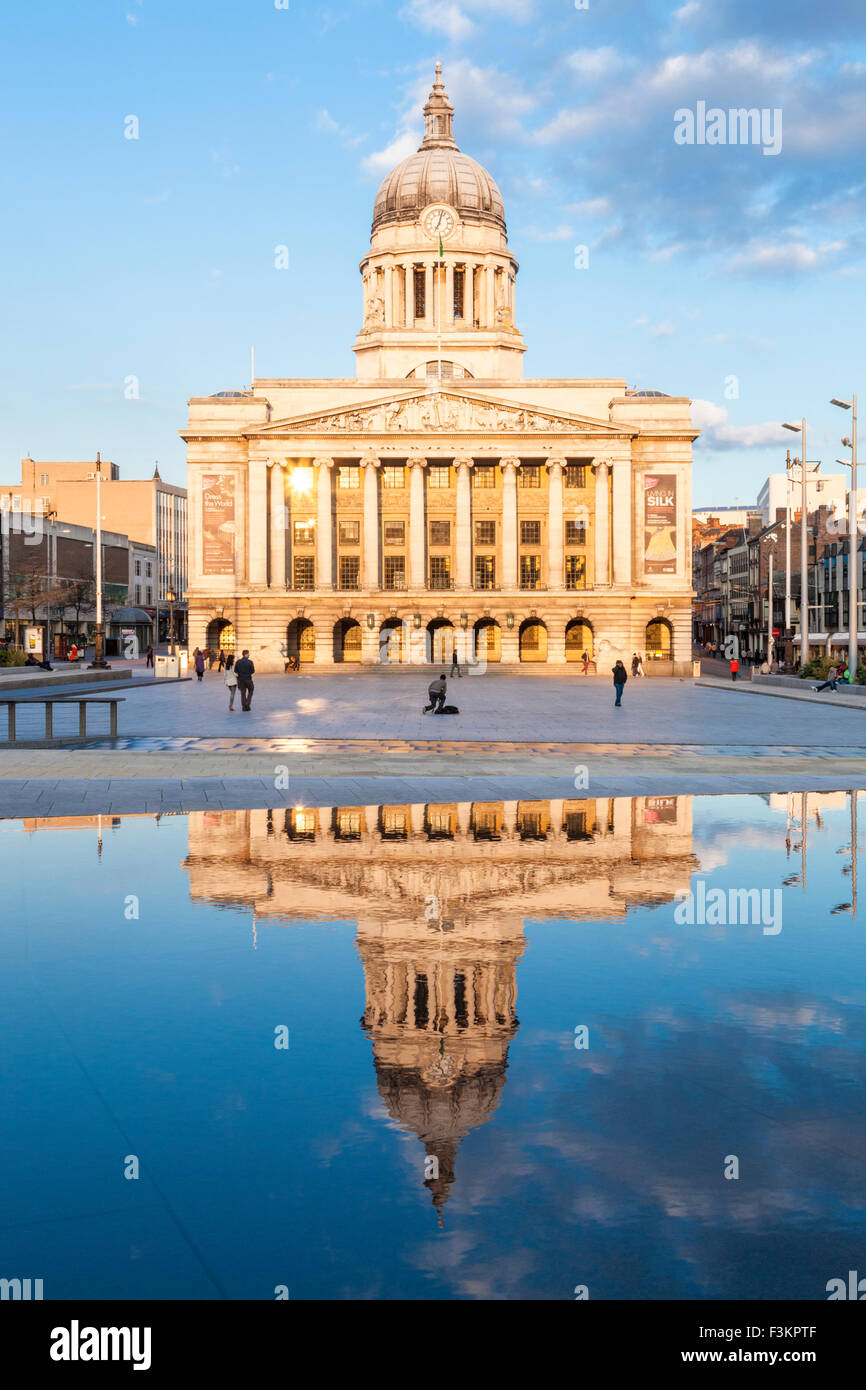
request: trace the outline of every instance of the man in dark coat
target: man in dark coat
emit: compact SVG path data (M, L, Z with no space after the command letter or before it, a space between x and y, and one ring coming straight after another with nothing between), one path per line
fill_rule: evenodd
M249 651L245 649L240 660L236 662L234 669L237 676L238 686L241 696L241 710L249 713L254 690L253 676L255 672L254 664L249 658Z

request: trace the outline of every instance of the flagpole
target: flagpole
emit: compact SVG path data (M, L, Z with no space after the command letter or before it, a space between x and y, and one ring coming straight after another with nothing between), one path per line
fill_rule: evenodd
M442 281L445 276L441 276L439 284L437 298L437 318L438 322L437 331L438 377L438 388L441 394L442 370ZM444 248L440 232L439 242L440 261L436 269L444 269Z

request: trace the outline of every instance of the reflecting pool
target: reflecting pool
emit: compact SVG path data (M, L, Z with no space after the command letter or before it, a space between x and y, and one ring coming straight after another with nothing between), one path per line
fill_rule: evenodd
M866 1267L866 1127L863 1116L866 905L857 905L857 795L811 793L773 796L660 797L318 808L0 823L3 1149L0 1177L0 1278L42 1278L45 1298L458 1299L629 1299L826 1298L827 1281Z

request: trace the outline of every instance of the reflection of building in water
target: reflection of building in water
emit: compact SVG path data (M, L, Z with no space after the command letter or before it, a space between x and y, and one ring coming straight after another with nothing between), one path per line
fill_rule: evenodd
M190 814L188 868L192 898L252 908L258 926L314 919L356 920L367 995L361 1025L372 1041L378 1088L388 1114L422 1141L426 1156L425 1183L440 1214L454 1183L457 1149L466 1133L484 1124L498 1107L505 1081L509 1044L518 1028L516 969L523 950L525 920L623 918L630 908L671 901L678 890L688 888L692 868L691 797L646 797L522 802L482 802Z

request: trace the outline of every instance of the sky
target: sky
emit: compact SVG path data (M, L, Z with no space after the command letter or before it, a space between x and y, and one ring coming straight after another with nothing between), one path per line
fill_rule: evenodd
M689 397L702 435L695 448L694 505L752 504L764 478L799 444L778 422L808 418L809 456L835 472L849 420L828 401L855 393L863 376L864 220L866 213L866 7L861 0L685 0L329 0L106 0L81 6L51 1L6 8L0 59L0 198L0 483L19 479L19 459L112 459L125 477L149 477L156 461L168 481L185 482L183 429L189 397L248 386L253 345L257 376L355 377L352 343L361 323L360 261L368 246L373 203L380 179L419 145L435 61L442 60L459 146L488 167L504 193L510 245L519 260L517 323L526 341L525 377L623 377L633 386ZM699 102L709 111L754 108L767 113L764 143L681 143L689 111L698 123Z

